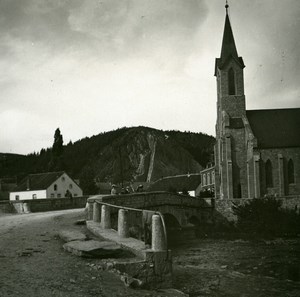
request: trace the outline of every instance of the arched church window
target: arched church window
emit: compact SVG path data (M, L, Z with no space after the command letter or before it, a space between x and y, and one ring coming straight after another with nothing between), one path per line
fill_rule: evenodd
M228 94L230 95L234 95L236 94L235 81L235 74L233 68L230 68L228 72Z
M295 182L294 173L294 164L292 159L291 158L288 162L288 183L291 184Z
M57 191L57 186L58 185L54 184L54 191Z
M272 164L270 160L267 160L265 167L266 179L266 186L269 187L273 187L273 181L272 168Z

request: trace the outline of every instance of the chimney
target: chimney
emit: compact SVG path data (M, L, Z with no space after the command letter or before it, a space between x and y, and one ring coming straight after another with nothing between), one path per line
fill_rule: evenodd
M28 176L27 181L27 190L30 190L30 178Z

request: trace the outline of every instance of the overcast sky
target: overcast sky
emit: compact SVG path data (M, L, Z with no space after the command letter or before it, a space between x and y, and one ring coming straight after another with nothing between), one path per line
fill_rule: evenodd
M26 154L52 145L55 128L60 127L65 143L121 127L142 125L160 129L172 129L202 132L213 135L216 118L216 83L213 75L215 58L220 56L225 16L224 0L0 0L0 128L0 152L22 153ZM230 0L230 17L238 52L245 62L245 90L248 109L300 107L300 0Z

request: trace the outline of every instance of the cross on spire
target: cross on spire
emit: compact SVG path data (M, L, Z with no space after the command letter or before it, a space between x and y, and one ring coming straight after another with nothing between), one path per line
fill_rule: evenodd
M226 5L225 6L226 10L226 14L228 14L228 10L229 6L228 4L228 0L226 0Z

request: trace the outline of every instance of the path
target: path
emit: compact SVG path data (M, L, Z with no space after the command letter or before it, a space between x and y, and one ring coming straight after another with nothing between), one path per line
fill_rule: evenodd
M77 226L73 223L84 215L82 210L67 210L42 213L36 213L21 215L12 215L0 217L0 297L12 296L33 297L37 296L41 297L46 296L66 297L71 296L77 297L102 296L166 296L156 292L130 289L125 287L117 275L106 271L97 270L96 266L98 259L85 259L74 256L63 251L62 247L62 243L57 234L59 230L64 229L76 228L85 231L85 226Z

